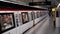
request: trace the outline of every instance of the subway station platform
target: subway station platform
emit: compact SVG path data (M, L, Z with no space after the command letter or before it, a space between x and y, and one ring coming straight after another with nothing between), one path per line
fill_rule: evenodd
M42 23L42 25L40 25L41 23L38 24L23 34L59 34L60 32L60 28L57 28L53 26L52 18L49 16L43 21L41 21Z
M1 31L0 32L1 32L1 34L60 34L60 3L59 3L60 1L57 0L27 0L25 1L25 0L0 0L0 7L2 7L0 8L0 26L2 26L0 28ZM56 22L55 24L56 24L57 27L54 27L54 21ZM53 20L55 20L53 21Z

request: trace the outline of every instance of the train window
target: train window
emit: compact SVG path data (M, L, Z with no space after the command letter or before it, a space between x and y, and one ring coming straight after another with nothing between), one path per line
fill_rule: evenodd
M33 14L33 19L35 19L35 11Z
M38 17L40 17L40 12L38 12Z
M40 17L41 15L39 11Z
M31 18L33 21L33 13L35 12L31 12Z
M40 16L40 11L39 13L39 18Z
M36 12L37 16L38 19L39 17L39 12Z
M42 16L44 16L44 12L42 12Z
M22 18L22 20L23 24L27 23L29 21L28 12L21 12Z
M35 12L33 12L33 19L35 19Z
M37 17L37 13L36 11L36 15Z
M42 12L42 17L44 14L44 12Z
M12 13L0 13L0 20L2 32L4 32L8 30L13 28L14 26L15 28L14 21L14 14Z
M35 20L37 17L37 15L35 11Z
M43 15L43 12L40 12L40 17L44 16Z
M31 12L31 18L33 21L33 12Z
M32 21L33 20L35 19L35 12L31 12Z
M31 19L32 17L31 18L31 13L28 13L29 19L29 21L33 20Z

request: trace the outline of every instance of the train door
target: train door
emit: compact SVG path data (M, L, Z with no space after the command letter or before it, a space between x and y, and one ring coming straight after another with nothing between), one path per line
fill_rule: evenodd
M35 12L35 21L34 19L35 23L33 24L37 24L40 20L39 16L40 18L40 11L37 10L33 12Z
M17 31L16 29L17 33L17 34L21 34L21 25L23 25L22 22L21 11L16 11L15 14L15 21L17 28L16 26Z
M35 12L33 10L31 13L31 18L33 21L33 27L35 24L35 20L34 22L35 16Z

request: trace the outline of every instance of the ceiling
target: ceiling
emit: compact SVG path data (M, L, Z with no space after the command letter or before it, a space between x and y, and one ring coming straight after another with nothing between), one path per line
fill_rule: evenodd
M55 0L58 2L60 2L60 0Z
M35 1L39 2L46 1L51 1L51 5L47 5L44 7L50 7L50 6L54 7L58 7L56 6L58 5L60 0L33 0L33 2L37 2Z
M47 1L51 1L51 5L43 5L43 7L51 7L49 6L56 7L58 5L60 0L13 0L13 1L22 1L23 2L27 4L28 6L29 2L38 2ZM7 1L12 1L10 0ZM39 4L39 6L40 6L40 5Z

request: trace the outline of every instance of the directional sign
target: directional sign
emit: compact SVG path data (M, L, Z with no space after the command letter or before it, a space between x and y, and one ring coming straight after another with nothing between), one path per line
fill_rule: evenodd
M36 5L51 5L51 1L46 2L44 1L40 2L31 2L28 4L33 6Z

